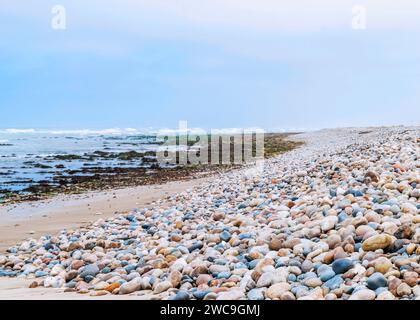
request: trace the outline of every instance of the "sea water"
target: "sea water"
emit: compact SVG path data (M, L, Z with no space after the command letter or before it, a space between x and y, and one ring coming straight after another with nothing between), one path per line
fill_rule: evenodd
M156 151L159 146L159 141L153 133L142 133L135 130L115 130L93 131L89 130L67 131L30 130L0 129L0 190L20 191L39 181L50 179L58 171L78 170L86 166L86 160L81 159L67 160L51 160L52 157L59 155L77 155L81 156L98 151L117 153L131 151L141 152ZM118 159L100 159L88 162L96 167L106 167L142 165L142 161L122 161ZM57 169L57 165L65 167ZM37 164L35 168L32 163Z

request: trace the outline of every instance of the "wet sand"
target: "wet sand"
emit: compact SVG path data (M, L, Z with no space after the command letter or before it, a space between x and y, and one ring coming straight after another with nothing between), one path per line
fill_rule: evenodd
M209 177L182 181L172 182L160 185L150 185L127 188L110 191L90 192L79 195L62 195L46 200L0 206L0 253L4 253L9 247L29 238L38 238L45 234L57 234L63 229L71 229L80 227L101 218L111 217L117 212L125 212L149 204L154 201L186 190L207 181Z

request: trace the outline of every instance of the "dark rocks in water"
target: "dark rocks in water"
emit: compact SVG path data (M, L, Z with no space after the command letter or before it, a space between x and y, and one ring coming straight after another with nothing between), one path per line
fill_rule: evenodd
M64 154L62 155L54 155L52 158L52 160L64 160L68 161L73 160L83 160L84 158L83 156L74 154Z
M34 168L47 169L53 168L51 166L42 164L41 163L37 163L33 165Z
M118 159L123 160L128 160L139 159L144 157L144 155L145 154L134 151L130 151L126 152L123 152L118 155Z

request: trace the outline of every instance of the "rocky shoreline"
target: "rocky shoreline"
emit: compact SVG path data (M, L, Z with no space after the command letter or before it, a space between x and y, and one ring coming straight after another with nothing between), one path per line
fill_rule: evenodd
M246 299L305 300L351 300L420 299L419 273L420 269L420 158L420 127L393 127L389 128L345 129L325 130L297 135L296 139L306 142L305 146L265 161L263 171L246 168L228 172L204 185L110 219L100 219L91 225L75 230L64 230L56 237L44 236L39 239L30 239L10 248L8 254L0 257L0 276L29 278L34 280L29 287L45 286L95 296L135 295L142 299L207 300Z
M10 204L49 199L54 196L66 194L81 194L91 191L103 191L145 185L152 185L175 181L180 181L219 174L242 166L233 163L224 165L210 164L192 165L194 164L167 166L160 166L156 158L156 151L138 152L139 144L121 142L115 147L127 146L129 151L119 152L112 152L107 148L81 154L61 154L38 157L28 156L31 161L25 161L20 169L29 170L34 170L39 174L45 175L42 180L37 180L25 178L11 178L16 172L8 168L0 168L0 175L10 179L0 184L0 205ZM283 153L299 146L300 143L291 141L287 138L294 133L266 133L264 140L266 158ZM15 185L25 185L21 191L14 191L7 189ZM155 147L160 145L157 140L148 137ZM192 140L188 148L197 147Z

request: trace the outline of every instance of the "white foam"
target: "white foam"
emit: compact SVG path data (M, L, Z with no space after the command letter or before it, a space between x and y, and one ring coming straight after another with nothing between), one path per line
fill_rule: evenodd
M113 135L136 134L147 134L151 132L148 130L140 130L132 128L111 128L98 130L86 129L64 130L57 129L57 130L33 129L19 129L9 128L0 130L0 133L11 134L19 134L26 133L35 134L68 135Z
M37 131L34 129L19 129L9 128L11 129L7 129L0 131L1 132L14 134L12 133L34 133Z

